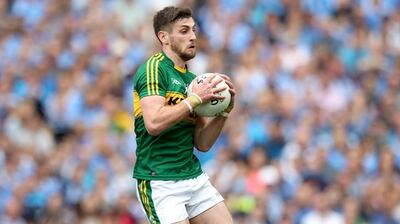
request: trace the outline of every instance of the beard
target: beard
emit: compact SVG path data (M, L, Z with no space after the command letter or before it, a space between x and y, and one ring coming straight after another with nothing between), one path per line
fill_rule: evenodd
M195 57L196 53L195 49L193 49L193 53L187 52L183 49L180 48L178 43L176 43L173 39L171 42L171 47L172 51L174 51L182 60L187 61L188 61Z

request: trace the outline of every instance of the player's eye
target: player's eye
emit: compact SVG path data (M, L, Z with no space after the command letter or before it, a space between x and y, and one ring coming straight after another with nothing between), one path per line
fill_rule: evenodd
M184 34L188 32L188 30L186 29L184 29L180 31L183 35Z

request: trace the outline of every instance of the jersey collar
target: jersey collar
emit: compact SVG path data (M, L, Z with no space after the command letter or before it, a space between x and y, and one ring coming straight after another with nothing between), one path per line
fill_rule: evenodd
M174 67L174 69L175 69L179 72L183 74L185 74L187 71L187 66L185 63L185 68L179 66L174 64L174 62L166 55L164 51L161 51L161 54L165 56L166 62L170 65Z

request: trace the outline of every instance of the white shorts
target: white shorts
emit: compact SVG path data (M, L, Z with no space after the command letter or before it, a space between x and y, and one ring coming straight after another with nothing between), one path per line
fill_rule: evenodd
M222 201L224 200L220 194L211 184L207 174L204 173L197 177L192 179L178 181L140 180L137 181L137 196L148 219L150 224L168 224L190 219L198 215Z

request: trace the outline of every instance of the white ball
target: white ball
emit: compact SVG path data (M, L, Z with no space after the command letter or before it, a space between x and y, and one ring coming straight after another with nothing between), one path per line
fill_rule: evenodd
M194 111L197 115L205 117L212 117L216 116L223 111L228 107L231 100L231 95L229 91L229 86L224 82L226 81L223 81L216 85L216 89L221 87L226 86L226 89L216 94L218 95L226 97L223 99L218 99L212 100L208 103L204 103L194 108ZM214 73L206 73L196 77L190 84L187 91L188 95L193 92L192 91L192 87L193 85L197 85L203 82L209 76L213 74ZM223 79L219 75L215 75L214 79Z

